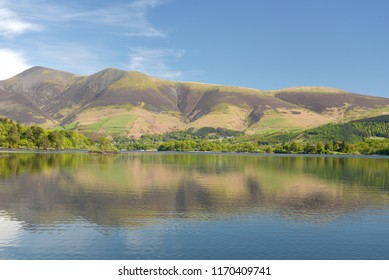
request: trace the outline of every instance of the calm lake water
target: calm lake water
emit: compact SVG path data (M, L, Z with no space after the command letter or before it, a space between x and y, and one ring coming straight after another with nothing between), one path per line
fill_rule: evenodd
M389 158L321 157L220 154L185 154L135 153L115 155L95 155L79 153L57 154L38 154L0 153L0 259L389 259Z

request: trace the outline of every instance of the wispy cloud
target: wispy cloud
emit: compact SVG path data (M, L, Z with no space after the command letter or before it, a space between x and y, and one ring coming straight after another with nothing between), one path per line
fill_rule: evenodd
M3 80L11 77L31 67L23 54L13 51L9 49L0 49L0 57L1 65L3 65L6 67L0 67L0 80Z
M38 30L42 28L42 25L33 24L21 19L19 15L22 14L27 18L38 22L50 29L50 22L65 22L69 24L82 22L86 24L115 27L117 28L116 32L122 35L145 37L165 37L164 33L153 26L149 19L148 11L162 4L167 0L138 0L125 4L121 3L109 2L105 7L93 10L84 8L81 3L78 5L63 5L67 2L56 3L46 0L36 1L28 0L16 1L0 0L0 33L2 29L8 32L15 32L20 31Z
M122 5L110 6L102 9L69 13L64 14L61 18L64 20L88 22L90 23L109 26L121 28L120 33L129 36L152 37L165 37L164 33L153 26L148 17L148 10L162 3L160 0L139 0L126 5Z
M173 70L169 65L172 61L177 60L184 55L185 51L184 50L162 49L157 49L143 48L137 47L139 48L131 48L129 55L129 70L138 71L146 73L157 77L171 79L177 79L183 76L183 72L179 70Z
M38 31L42 29L42 26L28 22L21 18L18 14L2 5L2 2L0 2L0 35L4 37L12 37L30 31Z
M82 44L72 43L47 43L30 43L37 50L34 55L40 60L40 64L44 66L83 75L86 74L90 74L98 71L105 67L100 58L96 50Z

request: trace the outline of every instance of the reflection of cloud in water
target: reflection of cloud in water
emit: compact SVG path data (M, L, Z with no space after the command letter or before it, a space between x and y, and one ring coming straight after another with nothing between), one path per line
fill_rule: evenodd
M15 246L19 242L19 238L21 226L21 222L15 221L11 219L5 214L1 211L0 212L0 253L1 251L1 247L11 246Z

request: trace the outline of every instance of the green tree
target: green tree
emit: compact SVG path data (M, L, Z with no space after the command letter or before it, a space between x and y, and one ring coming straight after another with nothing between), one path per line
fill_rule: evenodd
M320 142L318 142L316 146L316 151L317 149L316 153L320 154L324 154L326 151L324 144Z
M309 154L316 154L317 152L317 146L314 144L310 143L306 143L305 147L304 148L304 153Z
M63 148L63 140L64 136L60 133L57 131L50 131L48 135L48 140L50 141L50 145L52 148L61 149Z

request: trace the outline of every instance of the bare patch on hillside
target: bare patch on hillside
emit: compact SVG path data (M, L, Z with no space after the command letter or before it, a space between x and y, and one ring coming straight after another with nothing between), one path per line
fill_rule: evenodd
M176 114L172 113L161 113L157 114L140 108L135 108L131 110L131 113L138 116L138 117L128 132L128 136L132 136L138 138L144 134L159 134L174 131L181 130L184 128L184 124L181 120L180 116Z
M248 125L249 127L254 124L256 123L263 117L264 113L265 110L263 106L257 105L250 113L248 117Z
M279 108L275 110L269 109L264 111L264 114L260 121L250 126L246 132L249 134L259 133L261 134L278 132L283 131L299 130L317 126L331 122L334 119L328 116L323 116L314 112L303 109L295 109L291 110L290 108Z
M0 115L25 124L38 124L45 127L50 127L54 126L56 122L48 115L43 112L28 98L23 94L7 92L0 89Z
M246 129L247 125L247 118L250 112L250 109L240 108L240 107L227 104L221 104L212 109L213 111L199 118L187 125L189 129L189 127L201 128L202 127L221 127L229 129L234 130L242 131Z

